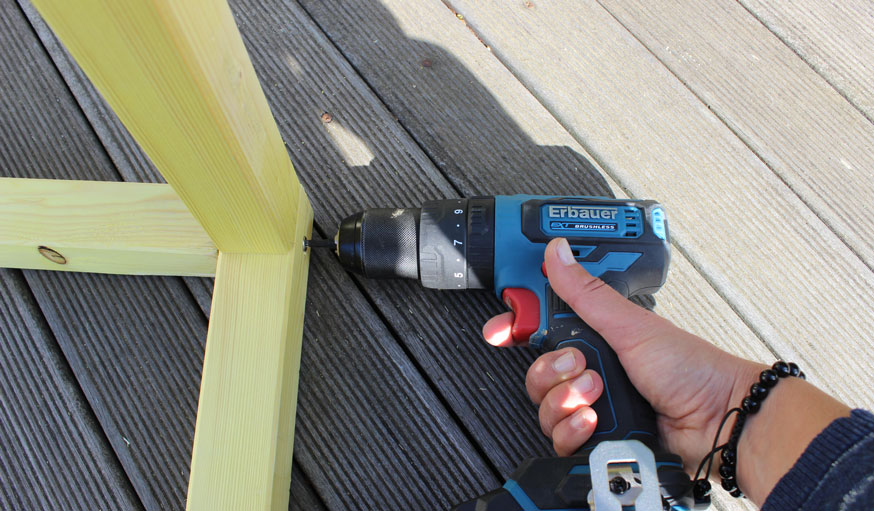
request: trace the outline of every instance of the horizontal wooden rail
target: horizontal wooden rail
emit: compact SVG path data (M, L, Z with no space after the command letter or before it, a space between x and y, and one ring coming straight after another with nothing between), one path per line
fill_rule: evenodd
M217 249L207 234L169 185L137 183L0 178L0 267L140 275L172 275L209 276L215 273Z

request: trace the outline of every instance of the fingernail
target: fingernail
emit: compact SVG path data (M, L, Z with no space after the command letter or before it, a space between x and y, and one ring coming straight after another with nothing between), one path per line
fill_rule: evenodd
M562 237L557 244L556 251L559 259L566 267L577 263L572 253L571 249L567 240Z
M570 373L575 367L575 358L572 352L569 352L562 355L553 362L552 366L555 371L560 374Z
M577 411L571 418L571 426L577 429L582 429L595 421L596 416L594 411L590 408L584 408Z
M578 378L572 383L572 387L581 394L589 393L594 387L594 382L590 373L586 372Z

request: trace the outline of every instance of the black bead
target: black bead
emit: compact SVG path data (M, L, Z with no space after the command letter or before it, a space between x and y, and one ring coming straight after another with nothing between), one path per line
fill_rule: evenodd
M741 432L740 430L736 431L732 431L732 432L727 443L729 449L736 450L738 445Z
M722 478L734 478L736 473L735 465L722 464L719 469L719 473Z
M775 386L779 378L776 372L771 369L762 371L760 375L760 383L767 388L771 388Z
M761 402L751 396L747 396L742 400L741 408L745 411L749 413L755 413L759 410Z
M736 459L736 451L728 449L722 449L720 457L724 464L735 465Z
M700 479L695 481L693 488L693 495L696 500L701 500L708 496L711 490L711 486L708 480Z
M737 488L732 491L729 492L729 494L733 497L739 498L743 497L743 495L742 491L738 488Z
M800 371L798 375L799 378L803 380L806 380L806 376L804 372L802 371Z
M797 377L800 373L800 369L798 365L794 363L789 363L788 365L789 367L791 376L793 376Z
M777 373L779 377L788 377L791 373L789 364L781 360L774 363L772 369Z
M737 483L735 478L723 478L721 482L723 489L729 492L734 491L737 487Z
M759 383L754 383L750 388L750 396L760 401L764 400L764 398L768 395L769 389Z

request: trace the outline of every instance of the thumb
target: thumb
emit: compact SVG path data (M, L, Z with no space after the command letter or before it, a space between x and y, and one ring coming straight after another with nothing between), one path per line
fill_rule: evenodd
M576 260L566 239L558 238L551 241L545 249L545 266L550 284L556 294L566 302L584 322L600 333L611 346L618 352L631 348L650 336L661 320L658 316L628 300L600 279L592 276Z

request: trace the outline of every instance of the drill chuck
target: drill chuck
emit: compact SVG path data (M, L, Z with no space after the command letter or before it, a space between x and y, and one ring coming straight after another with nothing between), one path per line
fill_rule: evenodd
M337 249L340 262L344 266L369 278L419 278L418 253L420 209L416 208L397 209L379 208L366 210L349 216L341 221L337 236Z
M341 221L337 237L337 248L340 261L345 267L370 278L418 278L424 287L439 289L492 288L494 276L494 197L477 198L427 201L419 208L385 209L369 209L352 215Z

